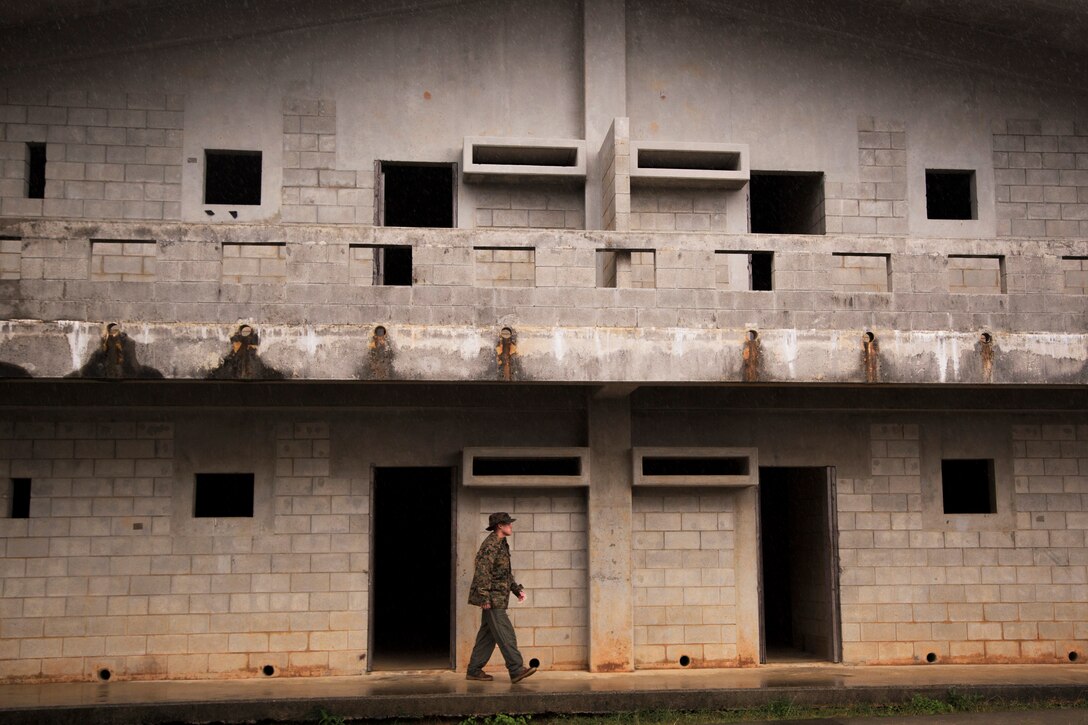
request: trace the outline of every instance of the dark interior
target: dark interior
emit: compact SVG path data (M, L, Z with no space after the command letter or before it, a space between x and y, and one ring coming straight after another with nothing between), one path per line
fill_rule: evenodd
M824 234L823 211L823 173L811 173L752 172L750 178L751 232L757 233L802 234Z
M970 171L948 171L926 170L926 196L927 218L932 219L956 219L963 220L975 218L973 182L974 173Z
M197 473L195 478L194 517L253 517L254 473Z
M227 151L205 150L205 204L248 205L261 205L261 194L262 156L261 151Z
M760 530L762 565L763 626L767 662L797 659L833 660L835 643L831 639L833 610L832 556L828 502L827 468L770 468L760 467Z
M452 472L450 468L376 468L374 481L373 514L372 590L373 595L371 669L445 669L451 665L451 644Z
M453 211L454 174L452 165L415 165L383 162L381 166L383 180L384 206L384 226L450 228L454 226Z
M40 143L27 143L28 157L28 175L27 179L28 187L27 198L44 198L46 178L45 174L46 158L46 144Z
M994 469L992 459L943 459L942 464L942 493L944 514L983 514L996 513Z
M413 281L412 274L412 246L386 246L381 249L382 255L381 284L391 286L411 286Z

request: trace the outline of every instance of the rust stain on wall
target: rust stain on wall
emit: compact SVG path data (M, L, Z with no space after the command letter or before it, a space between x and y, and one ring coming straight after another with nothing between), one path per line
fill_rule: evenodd
M285 378L283 373L264 363L258 355L259 339L258 332L248 325L242 325L231 338L231 349L220 365L208 374L207 379L214 380L277 380Z
M867 383L873 383L880 382L880 366L879 345L874 335L870 332L866 332L863 336L863 342L862 361Z
M760 368L760 354L761 350L759 337L756 331L752 330L747 333L742 353L743 359L743 378L745 382L755 382L759 380Z
M520 376L520 365L517 355L516 335L510 327L504 327L500 333L498 341L495 348L497 372L498 378L505 381L517 380Z
M116 323L108 324L98 347L79 371L72 373L69 377L104 379L161 379L165 377L157 369L139 364L137 357L136 344Z
M993 377L994 349L992 336L988 333L982 333L977 348L981 358L983 381L991 384Z
M387 330L384 326L377 326L369 339L366 363L360 373L360 378L372 380L389 380L395 377L393 367L395 355Z

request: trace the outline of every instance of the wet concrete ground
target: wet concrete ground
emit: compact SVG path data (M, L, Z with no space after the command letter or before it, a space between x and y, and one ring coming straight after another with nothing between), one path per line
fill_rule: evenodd
M514 686L499 672L493 682L468 682L460 672L379 673L355 677L323 678L262 677L225 681L120 681L84 683L0 685L0 724L16 723L125 723L305 721L321 709L351 718L422 717L484 715L499 713L599 713L651 709L707 709L753 706L784 700L799 704L884 703L908 700L916 694L943 699L951 689L961 694L1012 699L1088 698L1088 664L1068 665L924 665L905 667L854 667L834 665L771 665L748 669L642 671L631 673L542 672ZM1072 711L1073 720L1039 720L1045 723L1088 722L1088 710ZM1001 721L986 713L989 725L1034 722L1027 719Z

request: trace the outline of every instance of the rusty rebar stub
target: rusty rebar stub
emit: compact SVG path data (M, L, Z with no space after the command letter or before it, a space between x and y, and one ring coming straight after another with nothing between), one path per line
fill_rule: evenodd
M990 383L993 381L994 347L994 339L992 334L986 330L980 333L978 345L977 346L981 361L983 382Z
M516 334L511 327L505 326L500 330L495 350L496 356L497 375L499 379L506 381L517 380L520 376L520 365L517 354Z
M867 383L875 383L880 382L880 361L879 346L875 334L871 331L867 330L862 336L862 366L865 373L865 378Z
M279 380L285 377L281 372L263 362L258 351L260 341L258 332L249 324L242 324L230 338L230 350L217 367L208 374L207 379L222 380Z
M760 376L761 356L761 344L759 336L759 332L755 329L749 329L746 333L742 351L743 369L743 378L745 382L757 382Z
M395 358L395 353L390 336L386 327L382 325L376 325L368 341L367 359L358 372L359 378L370 380L389 380L395 377L393 366Z
M162 373L153 367L141 365L138 361L136 343L126 334L118 323L111 322L104 325L101 339L97 348L93 351L85 364L77 371L67 377L73 377L95 379L163 379Z

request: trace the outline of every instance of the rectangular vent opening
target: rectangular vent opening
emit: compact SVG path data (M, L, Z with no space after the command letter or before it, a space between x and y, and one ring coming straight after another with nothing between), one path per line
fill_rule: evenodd
M750 462L747 456L699 457L647 456L642 458L642 475L647 476L747 476L750 472Z
M196 473L195 478L194 509L194 518L222 517L253 517L254 473Z
M569 457L474 457L472 461L472 475L481 477L548 476L580 476L582 472L581 465L581 458L577 456Z
M483 165L538 166L573 167L577 165L577 148L518 146L492 145L478 145L472 147L472 163Z
M637 157L638 167L646 169L677 169L723 171L736 171L740 169L740 163L741 155L737 152L725 151L705 151L639 148Z

